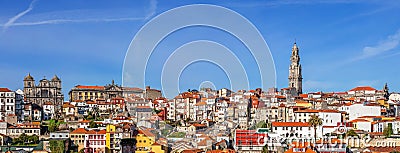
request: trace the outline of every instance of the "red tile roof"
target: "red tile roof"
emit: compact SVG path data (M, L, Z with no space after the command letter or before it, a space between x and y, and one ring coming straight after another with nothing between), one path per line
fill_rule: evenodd
M369 86L360 86L356 87L350 90L351 91L364 91L362 90L371 91L375 91L376 89Z
M90 86L78 85L74 87L77 87L75 88L84 89L94 89L103 90L106 88L103 86Z
M310 126L309 123L305 122L272 122L272 126L275 127L308 127Z
M142 91L143 89L135 87L123 87L123 90L130 91Z
M88 131L86 129L82 128L77 128L79 129L75 129L75 130L70 133L72 134L86 134Z
M152 108L149 106L138 106L135 108Z
M383 135L383 132L371 132L368 134L373 135Z
M10 89L6 88L0 88L0 92L12 92Z
M194 125L192 126L199 127L206 127L206 125L204 124L195 123L191 125Z
M147 130L139 130L139 134L143 134L148 137L155 137L155 135L151 132Z
M300 94L299 97L306 98L308 98L308 94Z
M396 150L400 150L400 146L395 146L397 147L368 147L368 151L369 150L372 152L386 152L388 153Z
M199 153L204 151L200 149L185 149L187 150L183 150L182 153Z
M355 119L351 121L349 122L370 122L370 121L363 119Z
M102 134L106 134L106 130L100 130L98 131L94 130L90 130L89 132L88 130L86 134L96 134L101 135Z
M202 106L208 104L206 102L202 101L197 103L196 102L195 106Z
M285 99L286 97L285 96L277 95L276 94L275 98Z
M331 113L337 113L340 111L336 110L327 110L329 109L325 110L319 110L308 109L304 110L299 110L294 112L297 113L316 113L320 112Z
M210 150L205 153L236 153L236 151L232 149L226 149L224 150Z

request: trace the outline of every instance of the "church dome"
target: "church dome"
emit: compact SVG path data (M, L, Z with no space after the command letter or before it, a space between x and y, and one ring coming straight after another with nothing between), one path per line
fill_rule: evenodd
M24 81L33 81L34 79L30 74L29 72L28 75L24 77Z
M58 77L57 75L53 75L55 76L50 80L53 81L61 81Z

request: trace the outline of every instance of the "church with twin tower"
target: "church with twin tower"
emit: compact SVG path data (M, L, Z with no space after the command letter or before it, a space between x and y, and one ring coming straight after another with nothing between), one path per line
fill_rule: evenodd
M288 79L289 85L288 87L296 91L295 92L295 93L300 94L302 94L302 70L300 62L299 49L297 46L296 42L295 42L292 48L292 54L290 59L291 63L289 67L289 75Z

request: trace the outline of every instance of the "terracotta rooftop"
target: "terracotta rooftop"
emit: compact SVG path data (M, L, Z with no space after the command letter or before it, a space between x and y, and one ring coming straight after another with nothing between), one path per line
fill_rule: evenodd
M0 88L0 92L12 92L10 89L6 88Z
M351 121L349 122L370 122L370 121L363 119L355 119Z
M82 85L79 85L75 86L75 88L82 89L92 89L103 90L106 88L103 86L88 86Z
M98 135L102 134L106 134L106 130L100 130L98 131L94 130L90 130L89 132L88 130L86 134L98 134Z
M148 137L155 137L155 135L149 131L147 130L139 130L139 134L143 134Z
M206 125L204 124L195 123L191 125L194 125L192 126L199 127L206 127Z
M195 106L202 106L208 104L204 101L203 101L196 103Z
M368 150L372 151L370 152L387 152L387 153L391 152L395 150L400 150L400 146L395 146L397 147L368 147ZM366 152L367 152L367 151L363 151Z
M300 94L299 97L306 98L308 98L308 94Z
M152 108L149 106L138 106L135 108Z
M183 150L182 153L199 153L204 151L200 149L185 149L187 150Z
M369 86L359 86L357 87L356 87L350 90L351 91L375 91L376 89Z
M308 127L310 126L309 123L305 122L272 122L272 126L275 127Z
M72 134L86 134L88 131L86 129L82 128L79 128L75 129L75 130L70 133Z
M325 110L319 110L308 109L304 110L299 110L294 112L297 113L316 113L320 112L331 113L337 113L340 111L336 110L327 110L329 109Z

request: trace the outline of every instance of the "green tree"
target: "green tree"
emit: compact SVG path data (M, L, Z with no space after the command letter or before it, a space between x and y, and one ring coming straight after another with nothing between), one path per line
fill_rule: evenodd
M256 128L267 128L267 123L265 121L261 121L256 124Z
M346 132L346 137L358 137L358 134L352 129Z
M265 144L262 149L262 152L260 153L268 153L269 152L268 148L268 144Z
M157 114L161 112L161 110L158 110L154 108L153 111Z
M316 130L317 132L317 127L321 125L322 125L322 119L320 118L316 115L312 115L310 118L309 123L310 126L314 128L314 142L316 142L317 137Z
M57 130L58 126L57 125L56 120L52 119L50 120L49 121L48 130L51 132L55 132Z
M38 144L39 142L39 136L38 136L34 134L34 135L28 137L30 143L34 144Z
M64 153L65 151L65 144L64 140L50 140L49 143L49 147L52 153Z
M23 133L18 137L22 143L26 143L28 140L28 136L24 133Z
M84 153L85 151L83 147L80 151L79 149L79 153Z
M90 120L89 127L92 128L97 128L98 126L93 120L91 122Z
M21 140L22 139L17 138L14 138L12 142L13 145L17 145L23 143Z
M386 137L390 137L393 133L392 124L390 123L388 123L388 125L385 129L384 127L383 133L385 136Z

